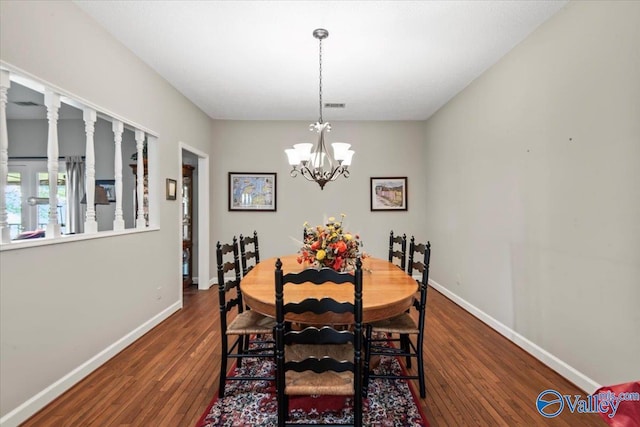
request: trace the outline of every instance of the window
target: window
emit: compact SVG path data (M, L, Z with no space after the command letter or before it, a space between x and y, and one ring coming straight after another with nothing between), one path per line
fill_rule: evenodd
M49 216L49 175L47 169L47 161L43 159L26 159L24 160L9 160L9 167L8 182L6 194L8 221L12 240L18 237L20 233L46 229ZM65 170L64 162L59 162L58 183L58 203L57 210L62 234L67 230L65 226L67 206L66 197L66 172L59 172Z

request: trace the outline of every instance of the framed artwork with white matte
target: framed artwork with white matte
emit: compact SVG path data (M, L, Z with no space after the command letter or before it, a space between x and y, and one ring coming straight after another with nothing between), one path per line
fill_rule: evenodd
M408 181L407 177L370 177L370 203L371 211L408 211Z
M235 211L275 212L277 209L276 187L277 177L277 173L257 173L235 172L229 172L228 192L229 190L228 211Z

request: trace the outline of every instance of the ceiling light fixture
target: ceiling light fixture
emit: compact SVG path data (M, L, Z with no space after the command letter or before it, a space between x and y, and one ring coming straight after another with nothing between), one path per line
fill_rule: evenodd
M351 144L339 142L332 143L333 151L333 156L327 151L324 140L324 133L332 130L329 122L324 123L322 113L322 40L328 37L329 33L324 29L317 29L312 32L314 37L319 40L319 121L310 125L309 129L319 134L318 141L314 150L312 152L313 143L303 143L295 144L292 149L285 149L289 163L292 167L290 175L295 178L299 173L307 180L317 182L322 190L326 183L335 180L341 175L348 179L349 174L348 167L351 163L354 151L349 149Z

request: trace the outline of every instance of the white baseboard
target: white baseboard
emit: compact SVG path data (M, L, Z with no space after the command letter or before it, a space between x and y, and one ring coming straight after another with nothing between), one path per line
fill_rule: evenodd
M484 312L441 285L430 279L429 283L433 288L502 335L568 380L587 393L590 394L602 386L601 385L560 359Z
M215 286L216 287L218 286L218 282L217 277L215 278L211 278L208 283L208 289Z
M109 346L102 351L73 370L5 415L0 420L0 426L5 427L15 427L26 420L103 364L167 318L181 308L181 302L179 301L170 306L131 332Z

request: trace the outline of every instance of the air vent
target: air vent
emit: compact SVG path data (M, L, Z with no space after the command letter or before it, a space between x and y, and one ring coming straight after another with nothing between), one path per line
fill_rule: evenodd
M37 106L39 107L43 105L39 104L38 104L31 101L12 101L13 104L25 107Z
M326 108L345 108L346 104L344 103L325 103L324 106Z

